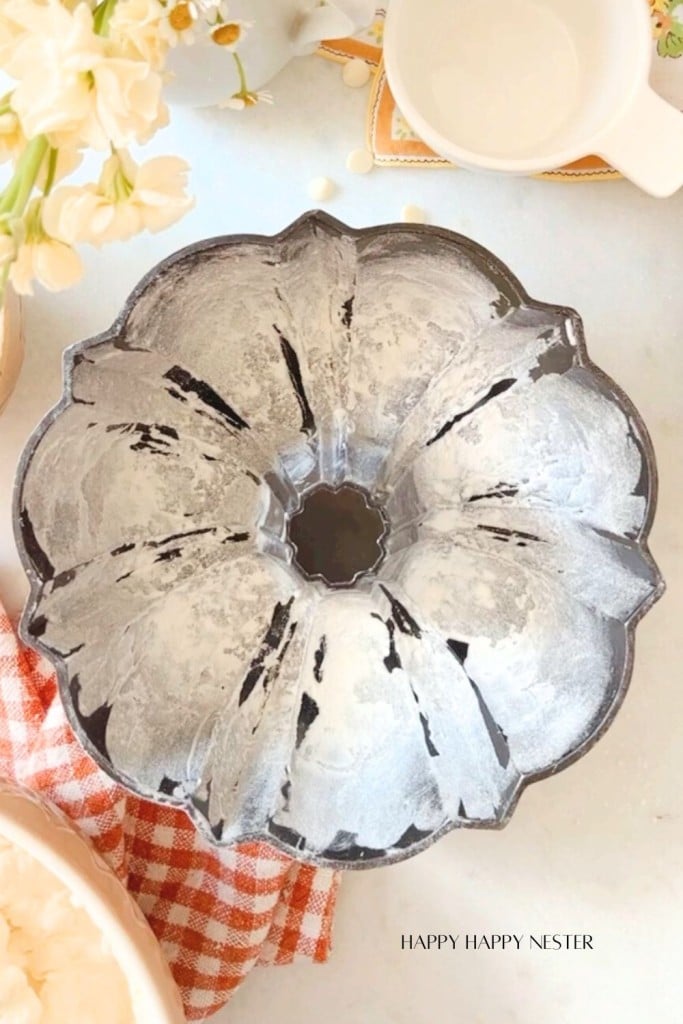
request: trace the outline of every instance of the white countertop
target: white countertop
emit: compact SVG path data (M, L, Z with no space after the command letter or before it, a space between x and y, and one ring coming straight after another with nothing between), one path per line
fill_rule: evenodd
M363 142L365 93L343 88L338 66L313 58L289 66L273 85L277 105L244 113L175 111L173 125L154 142L154 149L190 158L197 206L169 232L86 253L87 275L79 287L56 297L40 292L26 309L27 357L17 390L0 418L0 598L16 613L27 590L15 550L10 519L13 467L30 432L61 392L61 351L69 343L100 331L111 322L133 285L159 258L202 236L243 231L273 233L310 206L306 188L311 177L328 174L341 188L326 209L355 227L396 220L404 203L423 205L433 221L471 236L501 256L535 297L573 306L583 314L590 353L632 397L652 433L660 471L660 501L650 546L668 582L668 593L639 626L634 677L624 706L608 734L581 762L526 792L510 825L503 832L454 832L416 859L386 869L347 874L341 888L332 959L326 966L257 969L215 1022L257 1024L269 1016L288 1024L319 1014L329 1024L404 1024L442 1019L470 1024L681 1024L683 989L683 819L681 811L683 693L679 641L683 611L683 394L683 192L669 201L649 199L627 183L563 184L476 176L457 171L386 169L355 177L344 170L345 155ZM461 933L524 933L591 933L593 951L402 951L402 933Z

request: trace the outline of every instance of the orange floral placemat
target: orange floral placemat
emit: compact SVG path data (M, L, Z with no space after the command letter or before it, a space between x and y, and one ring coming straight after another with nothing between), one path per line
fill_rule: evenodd
M414 132L397 106L387 82L382 56L383 30L386 8L378 8L373 24L352 38L324 41L318 52L326 58L343 62L353 57L365 60L375 71L369 96L366 131L368 146L377 165L386 166L448 167L452 165L428 147ZM655 55L652 77L653 87L669 101L683 108L683 0L645 0L651 9ZM573 163L539 176L553 180L578 181L616 179L622 176L599 157L589 155Z

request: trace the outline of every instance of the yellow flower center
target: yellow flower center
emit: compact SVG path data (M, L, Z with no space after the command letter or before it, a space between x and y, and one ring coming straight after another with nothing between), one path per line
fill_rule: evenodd
M171 26L175 31L180 32L187 30L193 25L195 19L190 3L182 1L175 5L172 9L169 15L169 21Z
M232 45L238 41L242 33L241 26L235 23L225 23L217 26L212 30L212 35L213 41L219 45L226 46Z

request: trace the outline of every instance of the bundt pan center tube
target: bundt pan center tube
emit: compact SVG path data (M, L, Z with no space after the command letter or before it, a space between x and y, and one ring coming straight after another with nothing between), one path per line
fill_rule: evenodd
M238 236L206 240L172 255L141 281L110 331L66 350L64 396L36 430L21 459L15 495L15 534L32 589L21 625L23 638L54 661L68 718L87 751L115 780L146 798L183 807L213 844L262 838L300 859L337 867L382 866L415 854L453 828L505 825L525 784L559 770L585 752L610 723L630 682L635 624L664 589L646 544L657 492L655 462L644 424L626 396L589 359L576 312L531 300L507 268L474 242L435 226L389 225L357 231L314 211L274 237Z

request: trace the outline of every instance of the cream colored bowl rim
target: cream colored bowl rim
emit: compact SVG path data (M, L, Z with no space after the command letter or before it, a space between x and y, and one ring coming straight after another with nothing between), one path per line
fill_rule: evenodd
M623 0L630 3L629 13L633 15L637 24L639 49L637 62L631 68L631 88L622 96L620 106L612 111L609 123L577 144L559 147L554 153L519 158L489 156L461 146L456 140L443 134L430 122L414 99L414 80L404 75L401 57L410 42L403 31L401 15L412 4L417 10L417 0L392 0L386 19L383 48L384 64L390 88L401 111L418 134L435 152L461 166L496 172L529 175L547 172L591 155L608 156L605 152L603 142L613 124L620 122L646 85L652 61L651 37L648 12L641 0Z
M139 908L113 871L58 809L22 787L0 783L0 835L38 861L67 887L103 934L130 987L137 1024L186 1024L179 993L157 940Z

